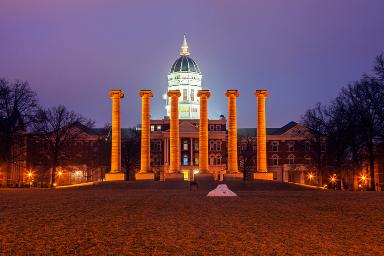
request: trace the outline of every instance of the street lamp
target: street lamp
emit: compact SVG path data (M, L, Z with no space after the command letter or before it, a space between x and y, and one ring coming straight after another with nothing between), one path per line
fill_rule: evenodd
M336 185L337 179L336 178L336 174L333 174L333 176L331 176L330 181L334 187L335 191L336 189Z
M315 175L311 172L309 173L308 173L307 177L311 185L313 178L314 180Z
M55 186L60 183L60 179L63 174L63 173L60 169L58 172L58 180L56 185Z
M362 185L362 187L364 190L366 186L367 176L366 177L363 173L360 178Z
M29 170L27 174L27 175L29 182L30 187L31 189L33 178L33 172Z

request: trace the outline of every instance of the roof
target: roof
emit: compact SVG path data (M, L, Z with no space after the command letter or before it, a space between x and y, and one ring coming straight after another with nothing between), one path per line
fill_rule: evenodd
M298 123L292 121L280 128L267 128L267 135L281 135L297 125ZM239 128L237 129L238 133L238 136L243 137L256 137L257 128ZM102 135L106 136L110 133L109 129L101 128L91 128L85 131L89 134L96 135ZM127 138L132 136L136 136L140 131L133 128L122 128L122 138ZM181 122L180 125L180 131L198 131L198 129L191 124L187 122Z
M177 72L186 72L199 73L200 75L200 71L197 65L193 59L187 56L183 55L184 56L179 57L174 63L171 68L170 73Z
M91 135L104 136L110 136L111 131L107 128L91 128L87 130L84 131ZM133 128L121 128L121 134L122 138L128 138L134 136L141 132L140 131Z
M276 132L270 135L281 135L283 134L292 128L294 127L299 123L297 123L293 121L290 122L284 126L275 131Z
M297 123L292 121L280 128L267 128L267 135L281 135L288 131L290 129L297 125ZM247 137L256 137L257 128L238 128L238 136Z
M257 128L238 128L238 136L245 137L256 137ZM279 128L267 128L267 135L272 135L277 130L279 130Z

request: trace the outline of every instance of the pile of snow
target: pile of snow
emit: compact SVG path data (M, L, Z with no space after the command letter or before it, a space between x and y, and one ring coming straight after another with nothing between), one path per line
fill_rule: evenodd
M233 197L237 196L234 192L230 190L226 184L219 184L214 190L210 191L207 195L209 197L219 197L226 196Z

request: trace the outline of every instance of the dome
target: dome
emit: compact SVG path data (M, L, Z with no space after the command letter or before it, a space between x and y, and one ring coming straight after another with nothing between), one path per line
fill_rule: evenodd
M200 75L200 71L197 65L193 59L187 56L183 55L184 56L179 57L174 63L171 68L170 73L177 72L184 72L199 73Z

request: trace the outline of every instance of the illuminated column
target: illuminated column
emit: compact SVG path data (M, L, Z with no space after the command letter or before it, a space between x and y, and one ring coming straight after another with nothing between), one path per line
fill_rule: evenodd
M168 92L168 97L170 97L170 153L170 167L169 172L172 173L178 172L180 168L180 149L179 126L178 99L181 95L179 90L171 90L169 91Z
M152 91L150 90L140 90L139 95L142 99L142 115L141 138L141 166L140 171L141 173L145 173L150 171L150 99L153 95Z
M266 145L266 116L265 103L266 99L268 96L268 90L256 90L254 95L256 96L257 102L257 172L267 172L267 166Z
M200 115L199 136L199 170L202 171L208 171L208 116L208 99L210 96L210 91L208 90L199 90L197 96L200 97Z
M237 173L238 171L238 167L237 144L237 124L236 103L236 99L239 95L239 94L238 90L227 90L225 95L227 96L228 100L228 170L226 170L230 173Z
M124 97L124 92L121 90L110 90L109 95L112 100L112 137L111 160L111 169L110 174L117 173L121 173L121 135L120 108L120 99Z

